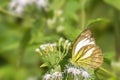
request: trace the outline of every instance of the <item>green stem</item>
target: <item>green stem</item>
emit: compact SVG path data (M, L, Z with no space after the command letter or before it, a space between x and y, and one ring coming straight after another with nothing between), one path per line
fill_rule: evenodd
M31 28L28 28L25 32L22 39L20 43L18 54L19 55L18 62L18 67L21 67L23 65L23 61L24 53L30 40L31 34L30 35L31 31Z
M115 44L116 56L115 54L116 58L116 61L119 61L120 57L120 11L119 11L115 9L114 10L114 25L115 39Z
M1 12L8 15L9 15L14 17L23 18L10 12L4 9L0 6L0 12Z
M103 71L109 75L113 77L117 77L115 75L110 72L106 69L102 67L99 67L99 69Z
M81 29L83 30L85 26L86 20L86 16L85 9L85 5L87 0L82 0L81 2L80 0L81 6Z

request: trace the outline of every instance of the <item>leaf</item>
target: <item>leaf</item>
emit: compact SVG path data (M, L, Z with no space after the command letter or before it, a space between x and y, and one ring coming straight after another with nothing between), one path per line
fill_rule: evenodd
M120 9L120 0L104 0L106 3L118 9L119 11Z
M1 47L0 51L1 53L7 51L9 51L15 49L19 46L19 43L17 42L12 42L14 43L10 43L10 44L6 46L7 45L1 46L3 47L0 46Z
M93 19L89 20L86 26L88 27L89 26L92 24L105 20L106 19L100 18L96 18L98 19Z
M43 63L45 64L40 65L40 69L41 68L48 66L48 63Z

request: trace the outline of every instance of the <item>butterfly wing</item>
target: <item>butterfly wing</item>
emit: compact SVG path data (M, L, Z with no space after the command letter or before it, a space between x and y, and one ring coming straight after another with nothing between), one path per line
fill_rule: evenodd
M78 51L78 53L74 56L72 58L72 62L73 62L83 67L93 68L97 68L98 67L102 64L103 60L103 57L101 49L96 45L92 44L84 46Z
M75 63L81 66L90 67L95 68L99 67L102 63L103 62L103 58L101 50L95 43L95 41L92 34L90 30L86 29L87 30L84 30L76 40L73 46L72 55L72 63Z
M72 56L76 55L80 49L84 46L91 44L95 44L95 41L92 34L90 30L87 29L83 31L78 37L75 42L73 46L72 52Z

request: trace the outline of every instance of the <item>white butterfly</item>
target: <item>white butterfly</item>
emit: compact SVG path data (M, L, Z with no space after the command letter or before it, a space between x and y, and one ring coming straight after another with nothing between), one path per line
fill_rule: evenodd
M83 31L78 37L73 45L72 53L72 57L71 62L76 65L83 67L93 68L97 68L100 67L103 62L103 57L101 49L96 45L95 41L91 32L89 29L87 29Z

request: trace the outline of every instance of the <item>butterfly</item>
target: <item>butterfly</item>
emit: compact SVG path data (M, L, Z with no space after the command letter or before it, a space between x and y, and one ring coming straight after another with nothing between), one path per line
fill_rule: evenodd
M71 62L76 65L78 66L90 68L96 68L100 67L103 62L103 57L101 49L100 50L99 46L96 45L92 32L88 29L85 29L78 37L75 41L73 45L72 51L72 55Z

